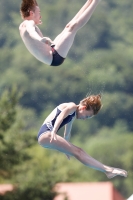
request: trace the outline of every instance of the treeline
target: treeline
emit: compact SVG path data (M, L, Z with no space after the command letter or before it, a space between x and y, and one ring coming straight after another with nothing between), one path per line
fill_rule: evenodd
M0 91L1 99L0 108L1 112L0 123L0 154L1 162L0 167L1 183L12 182L18 189L19 193L14 193L15 197L9 197L5 196L0 198L15 199L42 199L52 199L55 194L51 192L54 184L60 181L107 181L106 177L101 173L89 169L72 159L68 162L62 154L53 153L42 149L37 143L36 137L38 130L47 114L56 106L63 102L73 101L78 104L80 100L87 95L101 93L102 95L103 107L100 113L93 120L82 122L78 121L74 124L72 132L72 138L73 142L81 147L83 146L89 154L105 164L116 167L123 168L129 172L128 178L124 179L118 177L112 180L115 185L126 198L132 193L133 175L132 171L133 167L132 161L133 157L132 149L133 145L132 139L133 125L132 121L133 101L133 80L132 76L133 56L133 49L132 30L133 24L132 15L133 5L132 0L127 1L111 0L108 2L103 0L97 8L88 24L80 30L76 37L73 45L64 64L58 67L52 67L45 65L38 61L28 52L20 38L18 28L22 20L19 13L20 2L14 0L9 2L1 0L0 5L0 21L1 25L0 38ZM40 27L44 35L54 39L62 30L84 3L84 1L74 0L70 1L66 0L58 0L56 3L51 0L48 1L38 0L41 10L42 19L43 23ZM4 167L6 162L7 169Z

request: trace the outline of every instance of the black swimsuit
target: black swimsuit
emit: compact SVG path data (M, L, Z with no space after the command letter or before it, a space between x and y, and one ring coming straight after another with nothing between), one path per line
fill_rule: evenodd
M51 47L53 58L51 65L52 66L58 66L62 64L64 62L65 58L61 57L58 53L54 48L55 45L52 44Z

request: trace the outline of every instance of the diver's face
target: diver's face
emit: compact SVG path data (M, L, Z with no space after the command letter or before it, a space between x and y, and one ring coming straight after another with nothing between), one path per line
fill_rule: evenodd
M88 110L86 110L86 107L81 105L80 104L77 110L77 119L84 119L82 120L88 119L94 116L94 113L92 109Z
M36 25L39 24L41 24L42 23L41 18L41 12L39 7L37 6L36 6L34 11L33 12L33 19Z

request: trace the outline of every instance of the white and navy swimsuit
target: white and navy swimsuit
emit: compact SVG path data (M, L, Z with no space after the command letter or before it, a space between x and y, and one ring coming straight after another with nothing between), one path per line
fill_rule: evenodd
M53 130L55 122L58 116L62 111L57 107L57 111L55 116L53 120L49 122L47 122L41 126L41 127L38 133L38 137L39 139L40 135L46 132L51 132ZM65 125L71 121L73 121L71 120L75 117L76 113L77 112L72 112L74 113L70 114L65 118L63 120L58 129L58 130Z

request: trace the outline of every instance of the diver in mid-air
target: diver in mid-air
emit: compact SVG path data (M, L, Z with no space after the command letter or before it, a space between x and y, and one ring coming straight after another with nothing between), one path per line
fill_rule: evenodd
M25 45L31 54L35 57L40 61L48 65L55 66L61 65L64 61L73 43L76 34L78 30L82 28L89 20L100 0L87 0L83 7L82 7L72 20L68 23L64 29L53 41L48 37L44 37L37 25L38 25L42 23L41 18L41 13L40 8L36 0L22 0L22 2L20 10L21 15L24 21L20 24L19 29L21 37Z
M127 177L127 173L125 170L108 166L101 163L87 154L85 151L69 142L70 137L71 133L72 124L75 119L80 119L84 120L90 118L94 116L98 113L102 106L101 103L101 95L92 95L80 101L79 105L77 105L73 102L60 104L60 105L55 108L48 116L45 120L40 129L38 135L38 141L41 146L45 148L56 150L57 150L65 154L69 160L71 155L72 156L73 156L83 164L89 167L102 172L105 173L108 178L112 178L118 175L122 176ZM58 130L65 125L64 138L58 135L57 134Z

